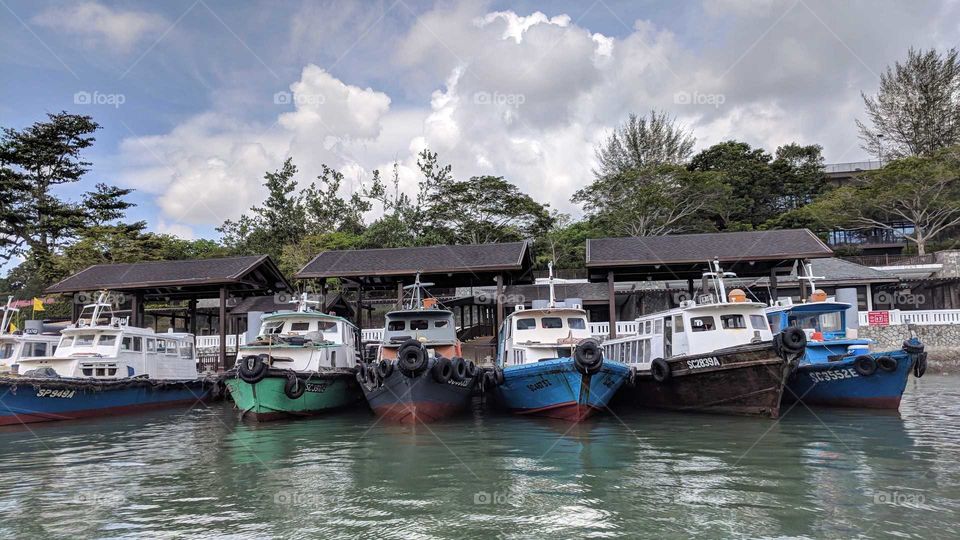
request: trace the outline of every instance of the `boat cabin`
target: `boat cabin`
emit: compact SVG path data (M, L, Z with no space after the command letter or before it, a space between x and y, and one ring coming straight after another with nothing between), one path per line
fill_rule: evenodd
M570 303L569 307L563 302L554 302L554 307L534 309L525 309L521 306L517 306L515 311L506 318L500 330L498 348L498 354L502 366L518 365L560 358L570 358L576 344L585 339L592 338L587 319L587 312L580 308L579 304Z
M51 368L62 377L114 379L143 376L155 379L193 379L198 377L193 334L172 332L159 334L150 329L127 326L127 317L114 317L110 311L110 304L104 302L105 297L101 294L101 299L95 304L85 307L76 323L62 331L58 343L52 355L19 359L19 372L21 376L32 369Z
M462 356L461 344L458 338L453 312L440 307L436 298L428 297L426 290L433 283L421 283L418 273L414 283L403 288L412 292L404 309L388 312L385 317L384 331L378 354L379 359L396 359L399 347L409 339L414 339L424 344L430 356L436 355L448 358Z
M840 359L846 356L862 354L869 352L870 339L847 338L846 325L847 310L852 306L846 303L826 300L824 296L813 294L811 303L793 304L788 298L767 309L767 316L774 333L778 333L791 326L802 328L807 336L807 344L803 361L810 363L826 362Z
M747 301L744 291L733 289L727 294L723 281L724 277L736 277L731 273L722 271L715 260L711 265L711 270L704 273L705 278L714 280L715 286L714 292L702 295L696 300L688 300L681 303L680 307L666 311L648 315L636 319L638 330L636 335L603 342L604 351L611 359L647 370L654 359L686 355L706 354L716 350L755 342L770 341L773 337L766 315L766 304Z

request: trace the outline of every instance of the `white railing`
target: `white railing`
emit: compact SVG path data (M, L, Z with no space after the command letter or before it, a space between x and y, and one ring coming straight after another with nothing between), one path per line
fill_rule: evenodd
M918 310L914 311L888 310L879 310L875 311L859 311L859 326L878 326L912 324L919 325L945 325L960 324L960 310Z
M361 338L364 342L373 341L381 341L384 333L383 328L375 328L371 329L361 329Z
M637 321L618 321L616 324L617 336L625 336L636 335L638 332L638 325ZM594 337L601 338L608 337L610 328L609 322L590 322L590 329L591 333Z
M198 349L211 348L218 348L220 343L219 335L208 335L204 336L196 336L196 346ZM226 336L227 348L236 348L237 336L232 334ZM245 345L246 341L246 336L243 334L239 335L240 341L240 346Z

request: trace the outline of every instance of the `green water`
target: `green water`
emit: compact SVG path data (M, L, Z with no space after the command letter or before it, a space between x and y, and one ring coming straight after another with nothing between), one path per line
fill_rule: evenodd
M619 411L578 425L493 414L480 408L458 420L416 428L383 424L363 411L317 419L256 425L239 422L227 403L199 409L0 430L0 537L61 538L169 537L306 538L361 537L401 538L574 537L836 537L960 538L960 377L930 376L910 382L900 414L796 408L779 421L672 413Z

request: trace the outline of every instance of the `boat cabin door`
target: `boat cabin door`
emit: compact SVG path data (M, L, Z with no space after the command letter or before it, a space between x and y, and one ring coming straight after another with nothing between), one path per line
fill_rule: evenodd
M672 344L673 340L673 323L671 317L664 317L663 322L664 333L663 352L663 357L666 358L673 356Z

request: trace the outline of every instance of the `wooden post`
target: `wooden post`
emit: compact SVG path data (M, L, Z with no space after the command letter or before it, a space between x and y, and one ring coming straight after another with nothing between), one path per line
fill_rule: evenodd
M775 267L770 270L770 290L771 300L775 301L778 300L778 285L777 278L776 269Z
M78 302L77 295L71 295L72 303L72 322L76 322L80 315L83 306Z
M397 287L397 294L396 309L402 309L403 305L403 282L398 280Z
M358 283L357 311L357 327L361 329L363 328L363 290L362 285Z
M498 274L496 278L497 285L496 300L496 317L492 324L493 334L496 335L500 324L503 320L504 316L504 307L503 302L504 290L503 283L504 279L502 274Z
M140 294L135 294L131 296L130 305L130 313L129 324L134 327L141 327L142 325L141 317L142 301Z
M617 319L616 314L615 289L614 273L610 270L607 275L608 291L609 326L609 336L612 340L617 337L616 328Z
M221 367L225 367L226 363L226 345L227 323L226 307L227 299L227 291L226 287L221 287L219 293L219 317L218 321L219 331L219 355L215 371L220 371Z
M197 299L191 299L188 303L188 309L189 325L188 330L190 334L196 335L197 331Z

